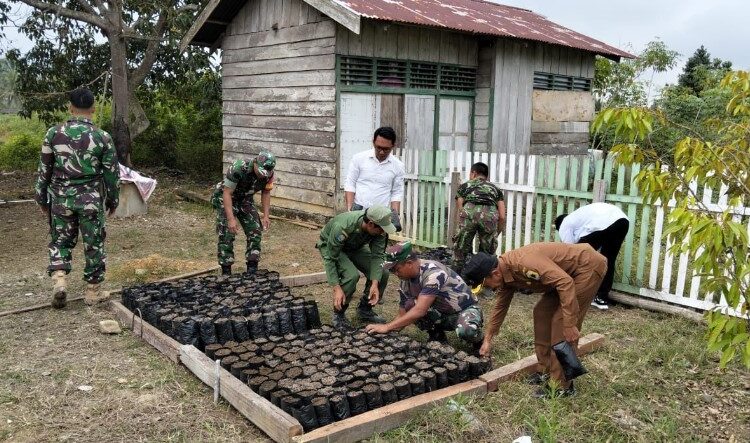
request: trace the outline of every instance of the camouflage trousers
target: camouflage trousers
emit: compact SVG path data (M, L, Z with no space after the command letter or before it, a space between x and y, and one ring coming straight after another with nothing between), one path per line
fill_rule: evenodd
M262 230L258 211L254 204L244 204L243 209L233 208L233 212L245 234L247 243L245 257L247 262L258 262L260 258ZM233 246L236 235L229 232L228 223L223 206L219 206L216 210L216 231L218 235L218 250L217 255L219 265L230 265L234 263L234 250Z
M48 269L49 275L58 270L64 270L66 274L70 272L72 251L77 244L79 229L83 240L85 261L84 280L89 283L99 283L104 280L106 263L106 256L103 245L106 236L105 227L105 214L101 204L89 204L83 207L77 206L70 207L59 204L53 204L51 208L51 240L49 244L49 253L50 263Z
M499 217L497 207L486 205L475 205L471 203L466 203L463 207L459 214L458 230L453 239L454 243L454 254L453 269L460 273L468 257L473 251L473 245L474 237L477 236L479 241L479 252L483 252L494 255L498 245L497 238L497 232Z
M416 325L420 330L431 331L437 330L448 331L454 330L459 338L470 343L478 343L482 341L484 337L483 332L483 316L481 310L478 305L473 305L458 313L446 315L431 307L428 310L427 314L416 322Z

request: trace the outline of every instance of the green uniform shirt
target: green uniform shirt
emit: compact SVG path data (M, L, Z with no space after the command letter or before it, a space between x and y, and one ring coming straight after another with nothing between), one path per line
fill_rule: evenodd
M323 259L328 283L333 286L340 284L338 268L339 255L357 251L368 245L373 258L371 259L368 278L373 281L379 281L382 276L382 264L385 258L385 251L387 240L387 234L375 236L369 234L361 229L364 217L364 210L342 213L332 218L321 231L320 238L316 246L321 252Z
M464 183L457 189L457 197L460 197L464 199L464 203L472 203L476 205L496 206L498 201L503 201L503 194L495 185L487 181L485 178L478 177Z
M53 127L48 130L43 142L35 189L35 201L45 207L49 206L49 195L67 207L77 206L94 208L101 207L103 198L108 208L117 208L119 200L119 168L115 148L110 135L97 127L88 119L81 117L72 117L64 124Z

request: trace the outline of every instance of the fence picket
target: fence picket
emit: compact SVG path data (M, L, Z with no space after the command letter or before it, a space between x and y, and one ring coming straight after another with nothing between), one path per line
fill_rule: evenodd
M716 297L701 288L701 278L691 264L691 254L679 253L679 258L670 253L671 244L662 238L667 216L674 202L643 205L633 179L639 172L639 166L628 167L617 165L612 157L529 156L513 154L481 153L403 149L400 154L406 168L405 197L400 210L405 236L420 244L430 246L444 244L448 241L447 221L455 209L450 193L452 172L457 172L461 182L468 180L470 166L479 160L489 165L489 181L498 186L506 198L506 224L504 233L498 236L498 253L537 241L554 241L555 232L551 228L555 216L565 212L570 212L592 200L594 180L605 180L604 199L623 208L632 224L622 249L622 259L617 263L616 288L648 297L701 309L708 309L728 303L723 297ZM722 186L717 197L713 197L711 188L701 189L703 205L712 213L731 212L733 220L746 224L750 234L750 207L728 207L727 186ZM689 242L689 237L675 237L679 242Z

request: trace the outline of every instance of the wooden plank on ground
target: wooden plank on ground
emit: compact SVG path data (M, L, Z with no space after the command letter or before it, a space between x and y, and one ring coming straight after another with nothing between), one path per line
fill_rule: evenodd
M264 398L257 394L226 370L221 368L219 372L220 395L238 411L276 442L290 442L292 437L302 434L303 429L298 421ZM180 349L179 357L181 362L197 377L207 385L213 387L216 379L215 363L192 345L182 345Z
M134 318L134 314L118 301L112 300L110 304L115 315L120 323L124 326L132 329L134 335L140 337L175 363L180 363L180 343L168 336L158 329L139 318Z
M374 434L386 431L402 425L421 411L432 408L458 395L468 395L481 396L487 393L485 381L473 380L406 399L320 428L300 436L294 437L294 441L299 443L326 442L332 442L343 443L359 441L370 437Z
M497 390L498 384L516 377L524 373L533 371L537 365L537 357L533 355L493 370L479 377L479 379L487 383L487 391L490 392ZM578 346L578 356L584 355L602 347L605 340L605 336L598 333L592 333L580 338Z
M327 281L326 274L325 272L319 272L315 273L297 275L280 277L279 281L289 287L296 287L315 284L322 283Z

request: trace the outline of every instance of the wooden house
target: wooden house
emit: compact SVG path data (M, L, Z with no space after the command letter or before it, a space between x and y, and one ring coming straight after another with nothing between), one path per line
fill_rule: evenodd
M372 148L372 133L377 127L387 125L396 128L399 148L517 153L585 154L588 144L588 128L595 109L591 92L596 55L618 60L631 54L551 22L532 11L479 0L210 0L182 42L183 48L190 44L220 49L223 84L223 147L225 163L267 147L279 157L273 205L291 215L329 217L341 209L346 168L353 153Z

